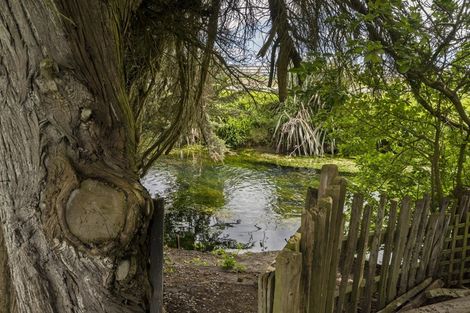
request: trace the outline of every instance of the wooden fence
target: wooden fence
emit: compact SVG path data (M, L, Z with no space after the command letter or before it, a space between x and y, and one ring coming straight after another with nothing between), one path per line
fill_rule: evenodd
M440 261L441 269L440 276L445 280L448 286L462 286L470 283L470 192L461 195L454 210L451 210L452 222L447 231L445 242L445 248L442 252L441 263Z
M443 203L440 208L432 210L429 196L412 203L409 197L401 200L389 199L383 195L376 200L366 201L361 194L354 194L350 208L350 218L346 224L344 213L346 198L346 181L338 175L337 166L327 165L322 168L319 188L309 190L299 232L292 237L276 259L275 267L270 268L259 280L259 313L306 313L359 312L363 313L376 312L393 312L409 299L427 287L448 263L448 272L453 280L455 266L466 267L466 262L470 263L470 236L466 235L470 226L470 217L467 213L465 222L461 222L460 217L453 231L449 234L448 230L451 219L447 211L449 203ZM459 255L455 256L455 249L448 255L454 255L454 259L441 262L444 248L450 246L448 250L457 247L459 241L463 241ZM459 271L459 281L464 282L470 278ZM456 234L449 243L446 235ZM466 228L466 232L457 229Z

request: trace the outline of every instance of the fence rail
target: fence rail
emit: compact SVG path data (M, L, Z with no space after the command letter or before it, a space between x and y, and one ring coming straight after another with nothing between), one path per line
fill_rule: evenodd
M336 166L323 166L319 189L309 189L299 232L292 237L276 259L275 267L259 277L259 313L287 313L378 312L382 313L393 312L408 299L428 287L439 274L446 275L450 284L464 284L470 281L470 215L468 211L470 201L466 201L466 209L459 208L449 215L450 205L447 200L437 209L432 210L430 196L413 202L407 197L401 200L389 199L383 194L377 201L367 200L360 194L353 195L348 223L345 223L346 181L340 177Z

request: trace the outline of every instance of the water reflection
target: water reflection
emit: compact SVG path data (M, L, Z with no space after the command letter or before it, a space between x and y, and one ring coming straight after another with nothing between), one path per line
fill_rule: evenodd
M313 170L297 170L251 163L233 162L228 161L224 164L215 164L204 158L182 158L165 157L155 166L143 180L143 184L149 189L153 196L165 197L167 210L165 223L166 243L171 246L179 246L190 249L212 250L217 247L233 249L240 248L256 251L279 250L285 245L285 241L298 229L300 222L300 215L307 187L316 183L317 175Z

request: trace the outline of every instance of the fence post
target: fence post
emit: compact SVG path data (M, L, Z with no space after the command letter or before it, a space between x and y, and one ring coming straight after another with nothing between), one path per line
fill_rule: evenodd
M267 271L259 276L258 289L258 313L273 313L274 294L275 280L275 268L270 266Z
M310 291L310 279L312 270L314 238L314 227L313 212L318 203L318 189L309 188L307 192L306 203L302 216L301 223L301 237L300 250L302 254L302 267L300 291L301 295L300 304L302 313L308 313L308 299Z
M163 198L153 199L154 208L154 212L150 228L150 246L149 244L150 252L150 273L149 273L152 292L150 303L150 313L164 313L163 304L163 270L164 256L163 252L164 218L164 202Z
M315 239L314 243L310 283L311 283L308 300L308 313L325 313L325 306L327 278L327 272L325 271L327 262L327 248L326 225L327 217L331 210L332 202L331 198L327 198L323 197L319 202L317 210L313 211L314 226L313 230Z
M328 231L329 235L329 252L330 258L327 290L326 309L325 313L333 313L335 301L335 293L337 276L339 261L342 240L343 236L344 220L344 216L343 212L346 193L346 180L337 176L327 190L327 194L333 199Z
M318 203L309 213L314 221L311 223L311 229L302 228L303 236L307 236L309 242L313 235L313 249L310 255L305 256L311 263L311 268L304 270L309 272L309 279L304 280L305 283L309 281L310 285L309 291L303 290L307 295L304 299L303 309L310 313L318 313L333 312L334 306L337 273L343 232L343 208L345 200L346 188L346 181L338 176L338 168L334 165L325 165L322 168L318 193ZM303 225L310 224L306 221Z
M300 282L302 267L302 256L299 250L300 238L298 235L294 235L289 241L285 248L280 252L276 258L276 272L275 277L274 300L273 313L283 313L287 312L292 313L300 313Z

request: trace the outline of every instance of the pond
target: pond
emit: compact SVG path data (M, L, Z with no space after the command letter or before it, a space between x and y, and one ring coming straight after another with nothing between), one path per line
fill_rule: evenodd
M166 206L165 225L165 240L167 245L188 249L211 250L218 248L231 249L242 249L255 252L277 250L282 249L286 241L300 227L300 217L308 186L318 185L318 173L311 169L296 169L263 164L238 158L227 158L223 164L213 162L201 155L194 155L168 156L163 157L142 181L153 196L164 197Z

